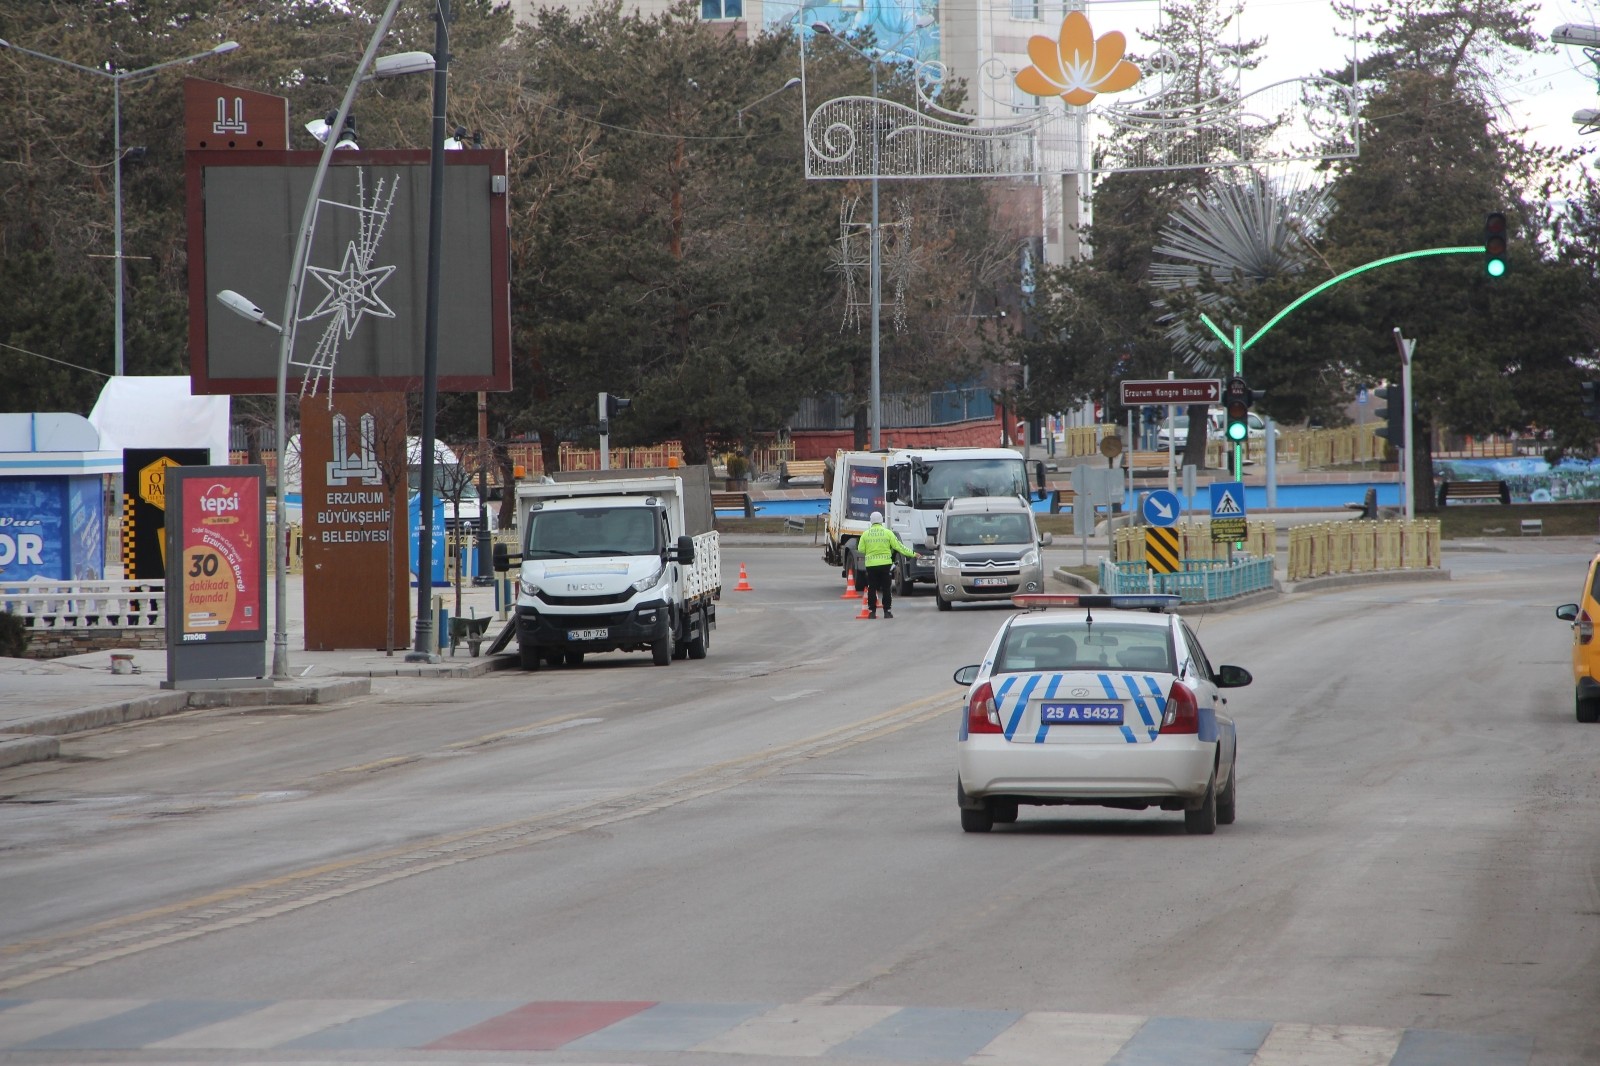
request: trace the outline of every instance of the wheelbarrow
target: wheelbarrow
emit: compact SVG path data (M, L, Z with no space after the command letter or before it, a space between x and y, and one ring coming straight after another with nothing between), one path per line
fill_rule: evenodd
M449 619L450 635L450 653L453 657L458 646L463 643L467 644L473 657L479 656L481 644L486 637L486 631L492 616L482 617L453 617Z

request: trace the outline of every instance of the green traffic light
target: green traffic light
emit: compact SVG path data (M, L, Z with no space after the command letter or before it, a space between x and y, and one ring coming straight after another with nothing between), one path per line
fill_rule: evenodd
M1247 423L1240 421L1228 423L1226 430L1226 434L1229 440L1236 443L1244 441L1248 433L1248 428Z
M1489 259L1486 264L1486 269L1489 276L1498 278L1504 275L1506 271L1506 264L1504 260L1500 259Z

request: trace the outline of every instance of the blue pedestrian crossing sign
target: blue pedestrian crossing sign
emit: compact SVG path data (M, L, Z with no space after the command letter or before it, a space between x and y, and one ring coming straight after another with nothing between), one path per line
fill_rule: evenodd
M1169 527L1177 522L1181 514L1181 503L1177 494L1169 490L1158 489L1147 492L1142 505L1142 514L1147 525L1158 527Z
M1247 526L1244 487L1242 481L1216 482L1210 485L1212 542L1237 541L1245 539Z

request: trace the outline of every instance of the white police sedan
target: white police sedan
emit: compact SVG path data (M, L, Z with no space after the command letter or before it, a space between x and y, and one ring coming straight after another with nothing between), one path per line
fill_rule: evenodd
M958 801L963 830L987 833L995 823L1014 823L1021 805L1089 805L1136 810L1183 811L1187 832L1207 835L1236 819L1236 737L1234 721L1220 712L1226 701L1219 691L1250 684L1251 673L1238 666L1212 666L1192 629L1174 611L1180 598L1169 595L1022 595L1012 598L1024 610L1003 623L980 664L957 669L953 679L972 688L963 715L958 744Z

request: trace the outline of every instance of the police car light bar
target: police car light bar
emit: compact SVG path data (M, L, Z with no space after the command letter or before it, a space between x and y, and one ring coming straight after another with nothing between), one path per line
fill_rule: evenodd
M1027 610L1041 610L1054 607L1079 607L1159 611L1177 607L1181 602L1181 597L1174 594L1081 594L1025 593L1013 595L1012 601L1015 606Z

